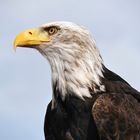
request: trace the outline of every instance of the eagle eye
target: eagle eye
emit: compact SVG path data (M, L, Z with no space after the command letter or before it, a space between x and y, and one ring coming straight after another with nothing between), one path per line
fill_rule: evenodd
M48 31L49 35L53 35L53 34L57 33L58 29L55 27L51 27L47 29L49 30Z

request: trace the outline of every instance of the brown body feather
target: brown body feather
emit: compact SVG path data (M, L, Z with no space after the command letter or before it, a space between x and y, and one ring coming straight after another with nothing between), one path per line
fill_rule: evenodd
M60 99L59 96L57 100L58 104L56 108L57 109L51 110L51 103L49 106L46 114L45 125L45 132L46 140L140 140L140 93L133 88L125 81L120 77L114 73L110 71L104 67L104 79L102 79L102 83L104 83L106 90L105 92L95 93L91 90L92 98L85 98L85 101L82 100L73 96L67 96L65 101L61 101L61 97ZM55 90L55 94L59 91Z
M125 81L120 77L114 73L105 68L104 79L104 83L106 86L106 92L98 97L95 102L92 109L92 114L96 124L99 134L100 139L107 140L140 140L140 93L134 89Z
M92 109L92 113L101 139L114 140L140 140L140 104L132 95L128 95L123 93L113 93L107 94L108 93L101 95L96 101Z

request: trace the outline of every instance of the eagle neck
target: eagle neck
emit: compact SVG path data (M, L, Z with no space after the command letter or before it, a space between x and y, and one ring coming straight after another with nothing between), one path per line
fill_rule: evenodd
M58 56L54 56L56 57L51 58L50 64L51 62L52 76L53 94L53 98L55 98L56 99L59 95L63 101L64 99L65 101L65 97L68 95L76 96L77 97L83 100L84 100L85 97L90 98L93 96L91 95L100 91L104 91L104 87L101 82L100 79L101 76L102 78L102 65L92 64L92 61L90 60L85 61L85 59L75 59L75 61L68 61L64 60ZM93 68L89 66L92 65L93 67Z

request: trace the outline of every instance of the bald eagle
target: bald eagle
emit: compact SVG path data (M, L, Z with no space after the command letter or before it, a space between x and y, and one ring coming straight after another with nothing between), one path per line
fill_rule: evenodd
M105 67L101 56L97 48L94 40L91 35L89 31L83 27L73 23L69 22L54 22L32 29L28 30L19 34L16 38L14 43L14 47L24 47L33 48L39 51L49 62L51 66L52 74L52 80L53 94L52 99L48 106L46 113L44 126L45 140L140 140L140 93L132 87L124 80L122 78Z

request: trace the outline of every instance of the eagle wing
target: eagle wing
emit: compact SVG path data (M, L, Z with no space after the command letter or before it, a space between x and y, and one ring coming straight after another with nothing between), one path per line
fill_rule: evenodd
M101 140L140 140L140 104L137 100L137 99L132 96L133 95L118 93L108 93L110 94L105 93L107 94L102 94L102 95L98 97L94 104L92 108L92 114L98 130L99 134Z

